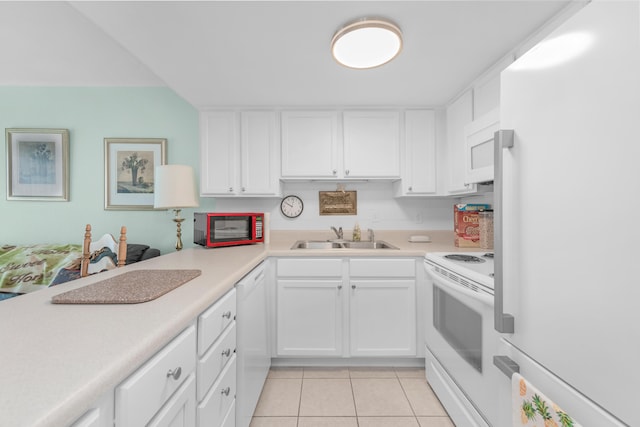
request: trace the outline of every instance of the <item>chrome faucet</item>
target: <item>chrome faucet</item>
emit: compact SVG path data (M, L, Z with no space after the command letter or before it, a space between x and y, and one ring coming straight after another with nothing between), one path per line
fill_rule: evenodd
M332 226L331 229L336 235L338 239L342 240L343 238L343 231L342 227L339 227L337 230L336 228Z
M368 235L369 241L374 242L375 240L375 235L373 230L369 228L368 231Z

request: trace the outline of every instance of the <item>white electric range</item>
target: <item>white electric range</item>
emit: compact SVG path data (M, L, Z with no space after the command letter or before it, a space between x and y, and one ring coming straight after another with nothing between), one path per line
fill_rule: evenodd
M455 253L430 253L425 256L425 267L427 274L426 308L433 314L427 316L426 335L426 377L457 427L493 426L497 424L498 406L497 394L492 391L497 389L502 374L493 366L492 359L498 345L499 335L494 330L493 297L493 252L459 252Z

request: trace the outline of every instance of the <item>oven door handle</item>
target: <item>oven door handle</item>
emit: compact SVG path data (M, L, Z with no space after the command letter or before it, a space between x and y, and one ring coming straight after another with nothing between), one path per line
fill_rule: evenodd
M456 284L438 275L435 271L433 267L426 266L428 274L434 282L434 285L438 285L441 288L445 288L486 304L493 307L494 302L494 298L491 296L482 292L473 291L462 285Z

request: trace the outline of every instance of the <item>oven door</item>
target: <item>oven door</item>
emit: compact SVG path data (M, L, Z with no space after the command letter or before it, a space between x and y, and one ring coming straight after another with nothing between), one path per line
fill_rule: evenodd
M489 425L494 425L497 414L497 398L491 390L496 390L499 379L499 375L491 362L499 338L493 330L493 297L467 288L435 272L433 266L425 262L427 273L427 305L431 310L426 319L426 347L453 383L448 386L458 388L456 395L466 397L477 413L474 417L479 417Z

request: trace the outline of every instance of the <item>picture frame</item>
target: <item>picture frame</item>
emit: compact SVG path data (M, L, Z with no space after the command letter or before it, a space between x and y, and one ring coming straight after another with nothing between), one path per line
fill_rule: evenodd
M319 191L319 215L323 216L326 215L357 215L357 191L344 191Z
M166 150L167 140L163 138L104 138L105 150L105 210L154 210L154 170L156 166L166 165Z
M6 128L5 133L7 152L7 200L65 201L69 201L69 129L33 128Z

